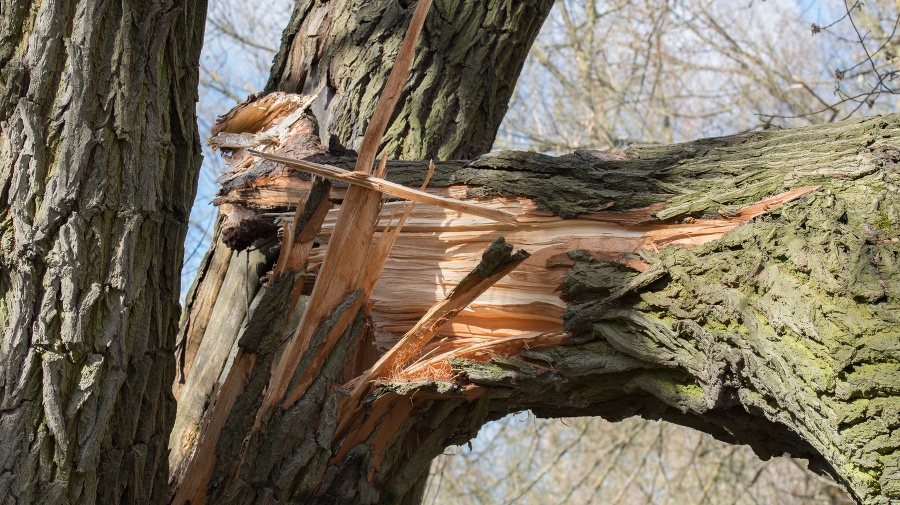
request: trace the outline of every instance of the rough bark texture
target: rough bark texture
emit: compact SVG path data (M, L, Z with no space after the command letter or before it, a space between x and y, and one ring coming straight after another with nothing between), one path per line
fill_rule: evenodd
M412 159L468 159L490 150L528 51L553 3L549 0L466 2L454 0L435 0L420 38L408 83L382 144L390 157ZM318 118L322 142L333 152L358 148L382 88L393 65L412 12L410 1L331 0L299 0L285 33L266 90L319 95L312 108Z
M180 268L187 222L196 187L200 158L195 112L199 58L206 8L205 1L138 1L114 2L53 0L38 2L4 0L0 6L0 326L0 503L158 503L165 498L167 441L176 410L170 387L175 373L174 336L177 329Z
M517 205L527 219L515 230L469 220L459 236L409 225L414 239L477 264L477 250L501 234L527 237L530 227L597 226L605 235L558 252L534 250L522 269L539 260L554 272L524 296L553 297L560 310L544 318L563 333L538 332L512 346L483 343L480 353L449 347L442 366L377 383L362 405L353 405L348 392L371 357L372 327L378 328L378 304L415 283L386 268L381 300L376 290L372 324L358 307L362 290L351 292L337 309L321 321L291 386L305 381L332 326L352 318L296 401L258 417L273 363L297 324L297 311L288 318L292 277L255 291L247 315L214 343L202 316L185 318L185 324L207 330L199 346L226 348L218 380L204 383L212 401L173 436L176 502L257 503L416 503L430 460L450 444L467 442L485 422L527 408L542 416L600 415L614 420L636 415L693 426L726 441L751 444L762 458L785 453L810 459L812 467L837 477L861 503L885 503L898 498L900 382L897 341L900 324L900 198L898 194L900 117L893 116L807 129L758 133L671 146L643 147L618 156L587 152L556 158L524 153L496 153L466 164L440 163L433 184L463 198L482 198L485 205ZM380 31L393 25L361 14L400 8L391 1L373 8L333 2L299 4L269 89L324 91L314 109L332 146L354 146L380 85L367 88L343 62L342 55L375 51L372 66L391 61L379 46L404 30ZM726 228L694 244L688 236L633 249L603 250L603 237L680 230L689 235L696 221ZM245 176L222 195L253 210L249 200L266 182ZM456 124L464 133L447 134L438 126L424 125L428 146L466 137L472 121ZM742 210L794 191L798 199L762 207L750 221ZM191 306L208 307L207 296L231 302L200 284ZM443 33L460 17L447 16L441 25L426 24L426 32ZM390 180L413 182L422 172L389 173ZM284 205L303 194L299 184L285 189ZM430 270L417 284L447 282ZM201 335L187 327L183 334L190 349ZM396 136L389 151L423 154L441 151L401 151ZM414 113L400 112L407 124L417 125ZM212 266L222 245L216 243L209 257ZM406 131L403 121L395 121L394 135ZM262 257L247 268L270 267ZM187 377L200 373L196 364L186 369ZM491 4L490 12L516 12ZM218 272L204 274L222 285ZM346 7L358 17L340 17ZM272 242L255 244L267 252Z

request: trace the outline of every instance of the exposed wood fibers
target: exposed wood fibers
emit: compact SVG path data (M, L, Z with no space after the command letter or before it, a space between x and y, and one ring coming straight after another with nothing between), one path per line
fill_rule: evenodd
M339 423L336 432L339 436L346 432L347 426L356 418L362 415L363 403L373 381L398 375L408 361L420 353L421 349L432 340L439 330L459 312L528 257L527 253L521 250L512 255L513 248L501 238L491 244L477 267L459 283L447 297L436 304L408 331L400 341L389 350L367 371L355 379L350 396L342 401L338 417Z
M786 192L744 207L729 215L662 224L653 217L667 202L621 212L607 210L611 203L567 221L538 209L531 199L501 197L467 201L465 185L415 190L384 180L385 158L375 173L370 173L380 141L406 79L414 44L431 1L419 2L396 64L365 136L354 172L295 158L318 150L317 143L291 148L291 142L311 136L302 116L309 98L273 93L265 102L238 107L218 125L213 143L234 153L233 171L225 176L231 189L216 199L217 206L233 206L236 217L278 207L290 207L307 196L311 183L293 171L280 169L273 161L351 184L349 188L332 188L329 198L343 202L339 209L328 210L328 197L293 213L279 214L285 224L282 248L273 276L304 270L317 276L297 333L289 340L275 368L251 435L260 429L266 417L277 408L286 408L301 398L338 339L362 307L369 307L376 346L386 352L375 366L343 386L351 393L340 405L332 462L340 462L356 445L367 442L374 452L368 478L373 483L393 434L421 403L442 395L432 392L402 396L390 391L365 404L373 381L453 380L449 362L453 357L487 361L496 356L515 356L525 348L561 345L569 338L561 329L564 306L558 289L574 263L566 253L575 249L643 272L648 266L637 253L669 246L694 247L717 239L740 224L818 188L810 186ZM193 477L178 491L203 499L213 463L198 462L197 455L211 461L223 418L240 391L247 364L240 355L221 390L190 468ZM532 253L489 277L458 285L478 262L480 253L499 236ZM324 320L339 316L292 389L297 366ZM483 388L467 385L461 396L472 400L483 394ZM349 298L356 300L337 315L334 311ZM305 220L299 235L293 221ZM385 194L411 201L387 201ZM359 372L357 363L347 370ZM298 298L302 280L293 296ZM323 246L313 249L313 240Z
M340 336L351 322L359 308L366 303L381 272L393 239L389 238L387 242L372 242L383 204L381 191L354 184L349 189L334 226L330 241L329 251L322 263L319 278L314 287L297 332L287 343L277 363L261 406L248 438L259 431L264 421L276 407L286 408L299 399ZM355 171L364 177L372 173L372 165L391 114L407 79L417 39L432 1L423 0L417 6L399 52L398 57L365 135ZM308 350L314 336L321 326L347 298L359 289L363 292L349 308L345 308L323 342L317 349L299 384L289 391L288 388L302 357ZM384 175L386 158L376 173L376 177Z
M463 279L447 297L436 304L408 331L400 341L385 353L371 369L362 376L360 384L353 390L352 397L354 401L361 401L368 388L368 383L373 380L382 379L398 373L408 361L418 354L425 345L458 313L527 258L527 254L521 254L487 277L483 276L477 269Z

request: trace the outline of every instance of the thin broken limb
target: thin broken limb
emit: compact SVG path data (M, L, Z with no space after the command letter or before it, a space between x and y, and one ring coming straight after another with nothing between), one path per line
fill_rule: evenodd
M487 218L496 221L511 224L516 224L516 216L510 212L480 206L476 204L439 196L410 188L384 179L354 171L348 171L337 167L250 150L250 154L268 160L294 167L313 174L346 182L350 184L381 192L399 198Z

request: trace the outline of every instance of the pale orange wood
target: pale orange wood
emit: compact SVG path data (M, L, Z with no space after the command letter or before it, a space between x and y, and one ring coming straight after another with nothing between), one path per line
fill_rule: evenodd
M571 336L561 330L542 333L529 332L525 334L489 339L472 338L468 339L448 339L437 342L425 350L425 356L399 371L391 380L438 380L449 381L453 379L449 362L450 358L464 358L479 361L489 361L492 356L515 356L523 349L529 349L555 346L565 344Z
M363 291L359 304L365 303L369 300L393 245L406 219L412 211L415 202L409 202L399 221L393 228L385 229L378 241L372 243L367 255L360 255L369 259L369 268L363 270L357 286ZM316 372L327 356L326 354L319 353L306 369L295 387L285 395L284 405L290 405L297 401L315 377ZM325 347L331 346L341 334L333 330L326 338ZM427 184L433 174L434 168L431 163L423 186ZM383 173L386 166L386 158L383 158L378 170ZM353 310L347 310L344 317L348 317L349 312L355 314L359 305L354 305ZM342 323L335 328L344 327L349 323L349 318L346 323ZM364 345L365 341L359 344Z
M401 340L383 355L372 368L353 381L354 386L349 397L340 404L338 417L339 422L336 432L339 437L346 433L348 429L363 413L363 400L370 390L372 381L397 375L406 363L418 354L425 345L457 314L529 256L523 249L512 255L513 249L502 237L494 242L484 254L481 262L470 274L466 276L446 298L431 308Z
M373 267L366 255L359 252L368 250L375 233L374 226L381 209L381 194L375 191L355 186L348 191L348 197L341 209L327 252L298 331L288 343L276 367L260 412L266 412L285 400L288 386L300 361L315 333L324 321L360 284L362 273ZM340 336L351 318L342 316L334 331ZM289 406L290 402L282 406Z
M465 278L445 299L433 306L399 342L381 357L378 361L363 377L350 397L359 402L367 390L371 381L386 377L395 369L399 370L411 359L458 313L526 259L528 255L521 251L507 265L486 277L481 275L478 268Z

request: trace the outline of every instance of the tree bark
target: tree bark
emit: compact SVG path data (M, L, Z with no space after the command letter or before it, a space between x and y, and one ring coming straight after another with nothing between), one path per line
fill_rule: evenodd
M0 441L0 503L158 503L166 497L167 439L176 412L170 386L174 377L174 336L177 329L180 269L188 217L196 188L200 158L195 112L199 58L206 8L205 2L148 1L113 3L89 1L3 2L0 44L0 303Z
M214 363L185 356L186 379L207 375L182 391L209 398L208 405L185 417L173 434L174 502L415 503L429 462L447 446L470 440L484 422L527 408L542 416L600 415L613 421L636 415L692 426L729 442L750 444L762 458L786 454L809 459L813 468L836 477L863 504L900 499L897 419L900 369L896 344L900 322L900 265L898 116L804 129L757 133L671 146L645 146L620 154L580 152L558 158L526 153L496 153L468 162L439 162L431 191L517 213L520 223L514 228L417 205L365 310L365 288L349 293L333 312L315 323L318 329L301 358L291 387L297 398L260 413L272 369L296 327L305 298L291 315L292 287L313 267L239 295L252 301L242 315L211 334L211 315L220 303L235 305L221 290L231 273L209 267L190 304L198 309L183 320L184 347L219 359ZM235 152L237 172L227 179L217 202L230 207L225 234L251 230L255 248L267 254L276 243L270 212L292 219L290 207L312 187L298 172L249 159L238 147L225 145ZM377 354L370 343L388 347L469 271L488 272L514 261L498 235L532 253L517 268L409 363L404 363L370 387L358 379ZM375 102L333 74L324 79L326 58L300 57L292 41L339 25L304 2L289 30L270 89L295 74L295 90L317 91L323 83L346 83L317 97L320 132L336 148L354 145L363 127L350 104ZM334 164L342 162L318 146L314 120L301 117L287 143L244 145ZM364 48L378 44L328 32L313 47L339 60L343 44ZM245 264L239 275L267 270L275 258L220 260L220 241L209 254L207 264ZM406 162L388 170L387 179L417 185L427 165ZM269 118L256 125L224 126L223 132L252 140L269 126ZM327 217L310 265L327 249L332 218ZM360 30L376 41L385 36L374 23ZM353 127L336 126L333 110L342 111ZM310 61L289 72L278 69L287 62ZM344 193L337 187L331 197L340 203ZM345 67L327 64L328 73Z
M529 50L552 5L552 0L477 2L460 2L453 0L435 0L418 43L410 77L382 144L384 153L396 159L469 159L490 150ZM357 149L383 86L393 65L412 12L411 1L369 1L365 0L315 1L299 0L284 34L281 48L275 59L266 91L282 91L319 96L313 105L323 143L333 154L348 149Z

